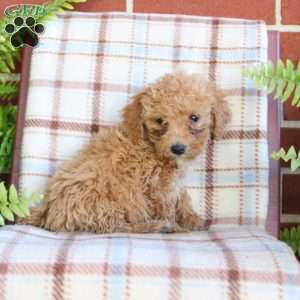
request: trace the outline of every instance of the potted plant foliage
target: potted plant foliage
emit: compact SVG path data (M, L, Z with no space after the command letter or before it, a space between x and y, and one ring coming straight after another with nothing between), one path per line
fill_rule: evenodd
M287 60L285 64L280 59L276 65L269 61L267 64L262 64L257 67L250 68L246 70L246 76L254 81L258 88L265 91L269 94L274 93L274 99L284 102L291 98L291 105L300 108L300 60L296 68L291 60ZM271 157L276 160L282 159L286 162L290 162L290 167L293 172L300 168L300 149L296 150L292 144L288 150L282 148L273 152ZM280 232L280 239L287 243L293 250L296 255L300 258L300 225L297 226L299 227L285 228Z
M4 28L11 22L9 17L4 15L0 20L0 174L9 173L11 168L12 162L13 141L15 137L16 121L16 116L17 106L11 101L17 98L19 87L19 80L20 76L15 72L16 66L20 61L21 48L15 48L11 43L10 36ZM0 226L4 225L6 220L14 222L15 216L22 217L28 216L30 213L29 208L33 203L42 200L42 195L35 193L28 195L23 191L19 196L15 188L12 184L9 189L6 188L4 182L0 182ZM88 0L55 0L41 5L32 5L41 8L38 14L33 15L38 23L44 23L49 19L55 17L57 13L62 13L67 9L72 9L75 7L71 4L85 2ZM30 10L17 12L24 17L28 17L33 12Z

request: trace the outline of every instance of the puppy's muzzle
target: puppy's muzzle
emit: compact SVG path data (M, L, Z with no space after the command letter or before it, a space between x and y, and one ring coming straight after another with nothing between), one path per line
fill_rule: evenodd
M181 155L185 153L186 151L187 146L183 144L179 143L177 143L175 144L170 147L172 153L176 155Z

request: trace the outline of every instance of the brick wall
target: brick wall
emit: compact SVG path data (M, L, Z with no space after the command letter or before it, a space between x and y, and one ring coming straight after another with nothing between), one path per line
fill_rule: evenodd
M291 58L296 64L300 58L300 0L90 0L86 3L76 5L76 9L82 11L116 11L139 12L168 13L177 13L197 15L208 15L256 19L262 19L266 21L269 29L279 30L281 37L280 49L282 59ZM291 174L288 167L283 164L281 169L282 173L282 203L283 217L282 221L300 221L300 172ZM287 148L293 143L300 150L300 109L294 109L287 103L282 110L282 126L281 135L282 145ZM5 7L12 4L21 3L42 3L46 1L37 0L15 1L1 0L0 9L3 13Z

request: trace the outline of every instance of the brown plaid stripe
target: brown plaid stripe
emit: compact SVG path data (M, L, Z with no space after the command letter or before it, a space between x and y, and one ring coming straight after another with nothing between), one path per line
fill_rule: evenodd
M240 276L242 277L243 281L255 282L264 284L281 282L283 287L285 281L288 281L288 276L279 271L280 275L275 272L265 271L239 271L232 271L233 275L229 275L230 271L221 268L216 270L209 269L183 268L185 267L176 268L172 268L164 266L159 267L153 266L145 266L135 265L131 267L130 275L144 278L151 277L160 277L164 278L169 275L170 278L179 277L180 273L184 279L209 280L220 280L226 282L230 278L235 277L232 281L236 280L236 277ZM127 266L113 265L105 263L101 264L70 264L68 263L64 270L64 274L76 274L80 275L89 274L102 274L112 270L117 270L121 274L125 273L128 268ZM6 267L10 266L10 274L15 275L37 275L48 274L48 271L54 266L51 264L30 264L14 263L9 265L3 264ZM296 285L300 283L299 279L296 276L293 285ZM236 300L241 298L232 298ZM277 299L285 299L280 297ZM0 271L0 276L3 274Z
M226 282L231 275L229 270L220 268L216 270L213 270L209 268L205 269L188 268L180 267L181 268L162 266L158 267L154 266L145 266L135 265L130 267L130 275L144 278L151 277L160 277L164 278L169 275L171 279L175 277L180 277L179 274L182 274L182 278L186 279L207 280L220 280ZM94 263L92 264L71 264L69 263L65 266L63 275L72 274L76 274L80 275L89 274L105 274L117 269L120 274L124 274L129 271L127 266L115 265L105 263L99 264ZM282 269L279 273L267 271L239 271L233 271L233 277L235 277L232 281L236 280L236 277L240 276L245 281L261 283L263 282L264 284L281 282L283 287L285 281L288 281L288 275L283 275ZM45 275L49 274L49 269L53 268L52 264L31 264L13 263L0 265L10 269L9 273L13 275ZM296 276L293 285L299 284L299 280ZM62 296L62 290L58 293ZM236 300L241 298L232 298ZM277 298L281 300L285 298ZM1 270L0 277L2 274Z
M209 62L210 62L208 71L209 77L212 81L216 81L217 64L214 63L216 60L218 48L219 21L216 19L212 19L211 47L210 52L210 57ZM205 206L206 224L207 226L211 224L213 217L213 196L214 192L213 183L213 176L214 176L212 172L206 172L205 181ZM208 145L206 153L206 163L205 165L206 169L211 169L213 165L213 140Z
M72 236L68 239L64 240L62 244L58 248L55 262L52 267L53 273L53 280L52 293L53 299L57 300L60 299L64 299L65 297L63 296L68 296L65 290L65 282L64 282L66 271L65 273L67 263L67 259L69 247L71 246L73 240Z

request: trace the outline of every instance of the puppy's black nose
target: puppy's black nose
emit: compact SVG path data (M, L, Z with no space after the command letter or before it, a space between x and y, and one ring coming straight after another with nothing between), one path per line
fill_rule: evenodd
M179 143L177 143L173 145L169 148L171 148L171 152L177 155L181 155L185 153L186 149L186 145Z

